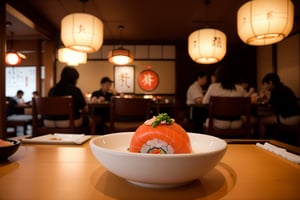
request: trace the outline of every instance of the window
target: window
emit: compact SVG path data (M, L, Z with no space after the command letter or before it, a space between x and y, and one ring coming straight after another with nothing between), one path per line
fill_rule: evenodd
M24 94L23 98L26 102L31 100L32 96L32 92L36 90L36 67L34 66L30 66L22 67L24 66L19 66L17 67L6 67L5 74L6 72L6 78L5 82L6 90L6 96L15 96L18 90L23 90Z

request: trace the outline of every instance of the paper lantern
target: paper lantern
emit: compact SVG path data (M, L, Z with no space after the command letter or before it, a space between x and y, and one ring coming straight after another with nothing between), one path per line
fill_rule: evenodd
M278 42L284 39L291 31L293 27L294 15L294 8L293 3L289 0L253 0L249 1L240 7L237 14L237 24L238 34L241 40L245 43L251 45L257 46L273 44Z
M95 52L102 46L103 40L103 24L101 20L94 16L89 14L81 13L74 13L64 17L61 22L61 38L63 43L66 47L74 50L81 51L89 53Z
M189 36L188 39L188 52L193 61L203 64L209 64L216 63L223 59L226 53L226 35L222 32L216 29L206 28L192 32Z
M60 62L67 63L69 65L73 66L77 66L79 64L83 64L87 62L87 54L84 52L75 51L71 49L67 48L60 48L58 51L58 59Z

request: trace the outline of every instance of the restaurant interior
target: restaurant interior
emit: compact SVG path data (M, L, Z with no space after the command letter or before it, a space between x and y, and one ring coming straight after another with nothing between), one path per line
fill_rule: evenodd
M299 1L292 1L294 7L292 15L294 21L289 26L289 33L280 41L269 44L254 44L245 40L238 29L238 10L248 1L242 0L229 2L208 0L198 1L188 1L183 7L181 2L166 1L160 2L156 1L146 2L135 1L128 4L122 1L105 2L80 0L46 1L29 0L25 1L8 0L1 3L3 11L1 18L2 58L11 51L15 51L22 55L17 64L8 64L2 59L1 68L1 87L2 100L1 107L1 137L5 137L6 128L5 113L6 101L5 96L14 96L18 89L25 90L24 97L26 101L31 101L32 91L37 91L43 96L47 96L49 89L58 82L62 69L67 65L75 66L80 75L77 85L89 100L91 93L100 88L100 79L105 76L110 77L114 82L115 89L127 97L144 97L153 99L155 102L173 104L175 108L162 110L168 112L172 112L174 118L180 122L184 121L186 110L186 93L188 88L194 81L194 75L203 70L209 77L220 67L224 66L239 78L247 80L250 87L254 87L257 92L262 89L261 80L266 73L273 72L278 73L283 83L292 89L298 98L300 97L300 69L299 46L300 42ZM99 19L100 35L93 43L98 46L74 56L68 61L63 56L64 50L71 50L65 42L74 42L64 37L63 33L64 27L62 19L70 13L88 14ZM203 61L191 52L190 38L192 33L200 35L200 30L213 30L215 34L223 33L222 53L216 52L212 61ZM143 73L150 72L157 76L156 85L146 89L139 80ZM114 63L111 55L119 51L129 55L130 63ZM118 78L123 73L127 74L128 78L122 79ZM191 128L192 124L187 124L186 129ZM204 89L210 85L209 80Z
M275 123L267 125L265 136L260 133L259 120L274 113L268 101L270 95L262 81L266 74L275 73L280 77L281 82L295 94L300 112L300 0L189 0L185 1L163 0L102 0L0 0L0 7L0 163L0 199L54 199L190 199L250 199L299 199L300 169L300 124L290 124ZM208 103L187 103L187 92L190 86L196 83L196 75L204 73L208 82L201 86L205 95L212 84L211 76L223 70L234 78L237 85L244 79L255 92L250 96L218 97L212 95ZM76 101L74 96L63 96L54 94L60 89L53 89L63 78L66 68L74 74L69 76L79 89L84 103ZM108 83L114 96L108 100L94 97L104 82ZM217 120L235 122L236 118L243 123L238 127L216 128ZM14 99L18 90L22 90L25 104L15 105ZM82 103L87 108L79 111L73 108ZM80 75L77 81L75 71Z

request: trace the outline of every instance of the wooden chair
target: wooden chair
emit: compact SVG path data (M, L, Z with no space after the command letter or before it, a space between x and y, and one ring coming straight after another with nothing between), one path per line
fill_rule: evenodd
M19 126L23 127L23 135L26 135L27 133L27 126L32 124L32 115L22 114L12 114L14 115L7 116L6 121L6 127L7 129L11 128L11 132L8 131L7 134L10 136L16 136L17 132L17 127Z
M32 115L30 114L26 114L24 113L24 109L23 107L19 107L17 106L17 102L11 97L6 97L6 124L7 136L16 136L17 131L17 127L19 126L23 127L23 134L26 135L27 133L27 126L32 124Z
M250 138L251 130L250 122L251 104L251 99L247 97L211 97L208 107L208 127L204 126L204 133L221 137L237 137ZM232 129L234 128L224 129L214 127L213 120L215 116L230 117L239 116L243 116L243 124L240 128Z
M133 131L147 119L149 119L150 115L150 105L151 101L150 99L136 98L122 98L114 97L111 101L110 113L109 130L111 132Z
M274 139L286 143L296 146L300 147L300 124L292 125L276 124L275 127Z
M55 96L50 97L36 97L32 98L32 126L33 136L42 135L52 133L83 133L88 134L88 127L75 127L74 122L73 100L71 96ZM68 116L69 124L67 127L46 127L43 122L46 115L51 116Z
M278 123L274 125L275 134L274 132L274 139L290 144L300 147L300 123L293 125L287 125L279 123ZM300 117L300 98L298 98L298 114Z

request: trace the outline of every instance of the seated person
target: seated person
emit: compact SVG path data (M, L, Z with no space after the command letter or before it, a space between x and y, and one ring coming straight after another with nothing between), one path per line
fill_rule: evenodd
M259 130L260 138L264 138L266 134L266 125L275 124L280 123L286 125L295 125L300 123L300 118L299 107L298 103L297 98L291 89L283 84L280 79L278 75L274 73L269 73L261 80L265 88L271 92L268 104L269 103L274 113L273 115L267 116L260 118L259 123Z
M67 66L62 70L61 74L61 78L59 82L53 87L49 90L48 96L71 96L73 97L74 105L74 115L75 127L85 126L89 126L91 131L92 135L94 131L93 128L93 121L87 117L82 115L82 112L88 110L86 102L84 97L80 89L76 86L79 75L78 71L75 68ZM48 116L44 121L45 126L52 127L67 127L69 123L69 120L62 116Z
M215 73L213 74L211 74L210 79L210 84L215 83L217 82L217 78Z
M13 97L15 101L16 101L18 105L25 105L25 102L23 98L24 92L22 90L18 90L15 97Z
M217 78L218 82L210 84L206 93L203 99L203 104L208 104L211 96L232 97L241 97L246 96L246 92L245 91L242 87L236 84L235 78L232 73L230 69L226 69L224 66L217 71ZM214 119L214 127L222 129L235 128L239 128L242 126L243 122L241 118L241 116L235 116L231 118L226 118L223 116L219 116L215 118ZM208 119L207 119L204 125L207 127L208 125Z
M108 77L103 77L100 82L100 89L93 92L91 96L91 102L94 103L99 103L110 102L112 96L117 95L117 93L113 87L112 89L112 85L113 81Z
M204 94L204 89L202 88L207 82L207 75L203 72L199 72L196 76L195 80L189 87L187 91L187 99L186 104L188 105L201 104Z
M41 94L37 91L33 91L32 94L32 98L37 97L41 96L39 95ZM32 100L31 100L27 102L27 104L32 105Z
M12 97L16 103L15 107L14 108L14 114L25 114L24 109L24 108L28 106L25 102L23 98L24 94L24 91L22 90L18 90L16 94L16 96Z
M112 89L112 85L113 81L108 77L103 77L100 82L100 89L93 92L91 96L91 103L103 103L110 102L112 97L116 95L117 95L117 93L113 87ZM95 108L94 115L93 117L96 125L96 131L97 133L101 133L106 132L104 123L109 120L110 110L108 109L102 109L104 108L99 109Z
M239 82L239 84L240 86L245 89L246 93L246 97L250 97L255 93L255 89L253 87L249 87L249 82L243 79Z
M202 132L202 125L205 120L207 116L207 111L205 108L197 106L198 105L202 104L202 100L204 95L204 88L202 88L206 85L208 77L206 73L202 72L200 72L196 74L194 82L190 85L187 91L186 96L187 100L186 101L187 107L186 116L186 120L188 119L194 121L196 124L196 129L198 129L194 131Z

